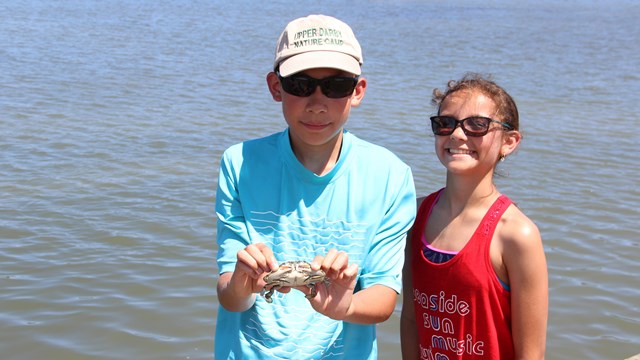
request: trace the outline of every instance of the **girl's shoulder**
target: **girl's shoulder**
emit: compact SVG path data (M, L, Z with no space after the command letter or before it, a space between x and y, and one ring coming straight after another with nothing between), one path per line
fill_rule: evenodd
M541 236L537 225L514 204L511 204L505 212L500 220L498 231L499 238L503 244L505 250L526 251L532 247L537 247L541 240Z
M417 200L417 208L419 209L422 204L426 200L430 202L437 201L437 200L444 189L444 188L438 189L440 190L435 191L428 195L418 196L416 200Z
M506 272L509 283L513 290L521 294L533 291L532 286L540 289L539 285L546 284L547 272L546 259L543 244L539 230L535 223L513 204L512 204L503 215L494 240L498 239L498 246L499 258L502 263L500 267L504 266L502 273Z

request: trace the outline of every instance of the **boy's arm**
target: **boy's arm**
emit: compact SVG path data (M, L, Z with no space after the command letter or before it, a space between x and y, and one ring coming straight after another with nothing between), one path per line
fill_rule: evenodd
M363 269L368 273L362 274L360 282L362 289L353 295L353 306L346 319L347 321L362 324L373 324L386 321L394 311L399 293L402 288L402 271L405 260L405 246L407 234L413 223L416 213L416 198L415 187L411 170L407 166L402 177L396 172L394 181L390 182L392 188L396 188L388 194L395 194L388 199L389 205L368 256L368 261L363 264Z
M245 216L237 187L238 177L236 169L241 165L234 164L233 157L229 152L225 152L221 160L218 184L216 195L217 233L217 262L220 273L217 285L217 293L220 304L228 311L244 311L251 307L255 301L255 293L259 292L265 284L262 278L265 272L277 268L277 262L270 248L261 243L251 244L249 237Z
M331 318L361 324L375 324L387 320L393 312L402 285L401 281L406 234L415 220L416 206L415 189L411 172L407 166L405 176L397 179L395 190L388 200L389 207L383 211L385 215L370 247L366 260L362 264L363 272L358 279L358 266L354 264L349 265L348 254L330 250L325 257L318 256L311 264L314 269L322 268L332 281L328 287L320 283L318 296L310 301L312 306L319 312ZM357 279L362 290L354 292Z
M360 291L354 294L350 313L346 316L344 320L352 323L363 324L376 324L387 320L394 311L397 297L395 290L383 285L374 285L366 289Z
M218 281L217 288L218 299L220 303L226 310L239 312L249 309L255 301L255 293L260 292L265 284L262 279L265 273L273 269L277 269L277 263L271 250L264 244L259 243L250 245L244 249L239 251L237 256L238 260L234 271L221 274Z
M219 302L227 311L238 312L245 311L251 307L255 301L255 294L251 291L247 291L246 289L250 288L250 285L244 286L241 285L237 286L232 286L235 284L241 284L243 281L232 281L232 278L235 272L228 272L220 275L218 280L217 289L217 294Z
M354 291L358 273L358 266L354 264L348 265L348 257L346 253L331 249L326 257L317 256L312 264L313 269L323 268L330 280L330 285L318 284L317 295L309 301L315 310L330 318L360 324L374 324L382 322L389 318L395 307L397 295L396 291L386 286L377 284L371 286L356 293ZM308 290L300 287L298 289L308 293ZM317 266L319 262L323 266Z

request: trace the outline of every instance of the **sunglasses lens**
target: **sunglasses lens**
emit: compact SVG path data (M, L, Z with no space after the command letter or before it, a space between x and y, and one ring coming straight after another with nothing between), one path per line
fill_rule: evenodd
M319 80L305 75L293 75L286 77L279 77L283 90L292 95L300 97L307 97L313 94L317 86L319 85L323 94L329 98L342 98L352 94L358 81L358 78L336 76Z
M483 117L471 117L464 120L463 125L464 130L471 136L481 136L485 135L488 131L491 119Z
M455 130L458 124L460 124L465 134L472 137L480 137L486 135L493 120L485 117L470 117L460 121L452 117L446 116L434 116L430 118L431 120L432 130L435 135L444 136L451 135Z
M434 135L448 135L452 134L455 128L456 122L454 118L442 116L435 116L431 117L431 121L432 129Z
M305 97L309 96L314 92L317 85L314 79L304 76L297 76L293 75L288 77L280 78L281 83L283 88L286 92L295 96L301 97Z
M323 79L321 83L321 87L323 94L329 98L342 98L351 95L353 92L357 83L357 78L343 77L330 77L332 78Z

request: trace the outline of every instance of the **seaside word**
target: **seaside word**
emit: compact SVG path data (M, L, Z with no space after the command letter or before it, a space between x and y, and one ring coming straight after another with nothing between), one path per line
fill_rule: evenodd
M424 308L431 311L437 311L443 313L453 314L456 313L464 316L470 313L469 303L461 300L459 301L456 295L452 295L448 300L444 291L441 291L439 295L428 295L415 290L414 295L414 300Z

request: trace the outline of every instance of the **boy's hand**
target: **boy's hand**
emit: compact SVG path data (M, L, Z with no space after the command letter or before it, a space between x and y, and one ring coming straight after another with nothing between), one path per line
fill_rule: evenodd
M265 273L278 268L278 264L271 249L263 243L251 244L238 252L236 266L232 277L229 284L240 294L247 296L261 291L265 284L262 278Z
M358 268L357 264L348 265L348 256L345 252L332 249L323 257L319 255L315 257L311 264L313 270L322 269L325 273L331 284L317 283L317 294L314 298L310 300L311 305L316 311L336 320L344 320L349 314L352 302L358 272ZM296 288L306 293L310 291L307 287L302 287Z

